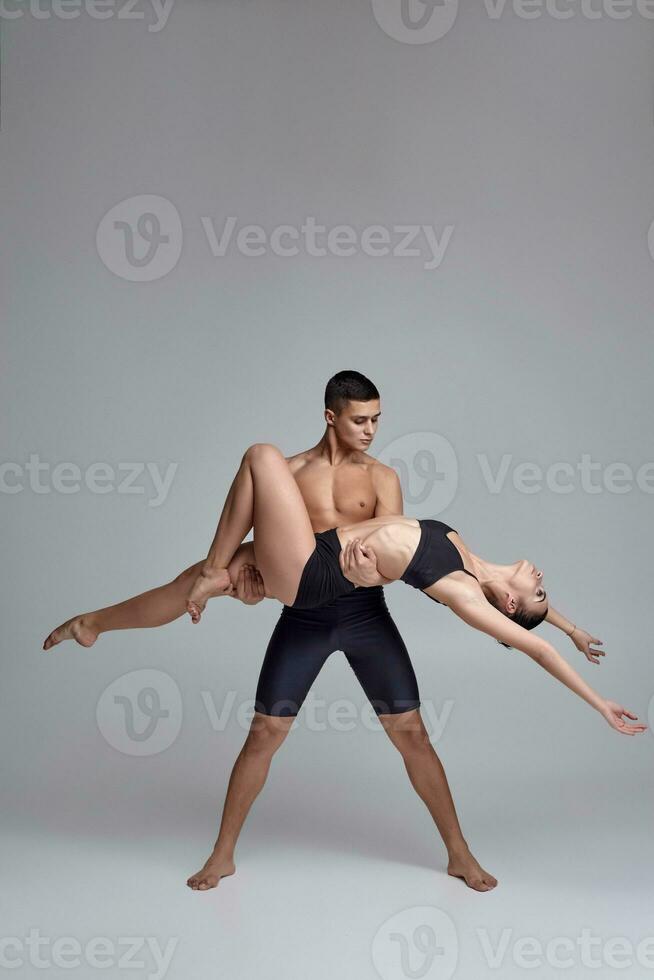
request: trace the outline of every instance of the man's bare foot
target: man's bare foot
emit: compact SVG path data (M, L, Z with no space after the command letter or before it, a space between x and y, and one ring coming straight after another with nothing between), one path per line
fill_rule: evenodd
M235 865L233 860L221 858L216 855L212 854L207 861L201 870L196 873L187 880L187 885L193 890L207 890L216 887L222 877L226 877L235 873Z
M97 638L99 631L90 620L88 615L79 615L69 620L52 631L43 643L43 650L48 650L66 639L73 639L79 644L85 647L91 647Z
M228 570L224 568L201 570L192 586L186 601L186 607L193 623L198 623L209 599L213 597L233 594L234 588Z
M448 865L447 871L449 875L462 878L469 887L478 891L486 891L494 889L498 883L496 878L482 868L470 852L466 851L459 854L451 856Z

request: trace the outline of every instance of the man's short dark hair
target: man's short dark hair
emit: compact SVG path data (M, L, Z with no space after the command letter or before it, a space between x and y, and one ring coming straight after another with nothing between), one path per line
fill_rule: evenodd
M371 401L380 397L377 388L370 380L360 373L355 371L341 371L336 374L328 381L325 391L325 407L338 414L348 401Z

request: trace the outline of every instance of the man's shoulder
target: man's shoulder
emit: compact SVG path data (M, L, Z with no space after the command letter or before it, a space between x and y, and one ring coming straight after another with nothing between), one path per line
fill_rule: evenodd
M370 471L373 479L380 484L394 484L399 482L397 471L393 468L369 456L368 462L372 465Z
M366 468L375 485L381 487L399 485L399 478L396 470L364 452L360 452L354 456L351 462L355 464ZM302 469L320 459L314 447L308 449L285 458L292 473L296 474Z

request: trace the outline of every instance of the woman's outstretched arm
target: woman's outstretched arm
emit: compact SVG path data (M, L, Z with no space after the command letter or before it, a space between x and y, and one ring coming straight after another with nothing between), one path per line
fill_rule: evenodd
M469 625L525 653L540 666L599 712L614 729L624 734L633 735L645 731L647 726L640 724L629 724L622 716L635 720L637 716L620 705L605 699L586 683L546 640L525 629L505 616L485 599L472 594L452 598L448 603L453 612Z
M550 605L546 618L547 622L566 633L570 638L578 650L584 654L589 662L599 664L599 657L605 656L605 651L592 648L591 644L602 645L602 640L577 626Z

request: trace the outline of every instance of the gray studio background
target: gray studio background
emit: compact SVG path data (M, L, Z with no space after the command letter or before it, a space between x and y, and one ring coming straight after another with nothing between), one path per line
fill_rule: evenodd
M476 978L494 975L476 931L511 932L501 977L525 976L512 951L519 936L572 939L575 976L652 975L642 957L619 971L607 954L595 970L579 959L577 938L586 926L603 940L625 936L634 946L654 931L646 900L651 876L652 734L629 740L520 653L506 651L400 583L385 591L413 658L423 698L446 723L435 738L472 851L501 881L494 893L479 896L445 875L445 851L386 737L358 720L350 732L299 725L280 752L240 841L237 875L208 895L192 894L183 883L209 854L231 766L246 733L235 709L254 695L259 666L280 607L216 601L198 629L183 620L160 630L106 634L90 652L69 643L43 655L41 640L63 618L131 595L167 580L206 552L227 486L248 443L272 440L289 455L318 442L325 382L337 369L358 368L379 385L383 414L373 453L404 465L407 513L440 517L459 529L475 552L500 562L527 556L543 569L553 605L604 640L607 657L595 667L549 626L541 630L596 689L647 719L653 685L651 632L652 470L637 472L652 459L651 408L653 261L647 235L654 216L652 22L640 12L592 19L573 3L569 19L463 3L450 30L427 44L408 43L382 29L369 2L177 2L160 30L152 7L136 6L142 18L42 15L3 16L1 153L4 287L2 497L6 542L2 702L5 840L2 937L44 936L178 939L167 977L290 978ZM369 228L428 225L448 244L436 268L419 256L328 255L247 255L234 246L214 257L205 231L212 221L218 237L228 217L272 231L282 225ZM146 667L169 677L172 743L160 752L140 754L97 707L110 683ZM373 938L400 911L409 946L423 907L437 908L455 924L459 960L410 975L393 945ZM166 498L158 502L147 469L131 484L144 492L92 492L83 476L94 463L174 466ZM345 697L362 710L365 699L342 655L333 655L313 691L327 705ZM533 480L525 493L514 467L571 463L570 493ZM148 966L49 966L52 976L152 976ZM160 266L125 261L125 243L145 211L140 258L160 232ZM79 492L62 492L53 469L63 462L80 467ZM441 481L415 471L419 454L446 469ZM508 475L496 493L485 478L507 455ZM597 464L590 493L577 467L585 453ZM25 977L44 973L15 943ZM25 468L31 457L44 465L37 486ZM537 975L559 977L563 969L544 959ZM117 228L104 216L125 200Z

